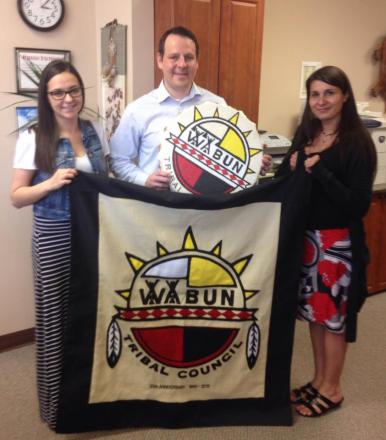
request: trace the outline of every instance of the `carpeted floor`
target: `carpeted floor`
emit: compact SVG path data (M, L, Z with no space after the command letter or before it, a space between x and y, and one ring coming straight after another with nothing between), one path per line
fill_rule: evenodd
M105 439L116 440L126 439L135 440L172 440L176 439L197 440L257 439L262 440L341 440L386 440L386 292L369 298L360 316L358 342L350 345L343 380L345 399L342 408L323 417L315 419L306 419L295 415L293 427L243 427L172 430L149 429L86 433L82 434L55 435L39 420L35 384L35 375L34 344L0 353L0 440L46 440L50 439L77 440ZM295 386L305 383L310 378L312 367L310 346L306 324L298 322L296 333L292 377Z

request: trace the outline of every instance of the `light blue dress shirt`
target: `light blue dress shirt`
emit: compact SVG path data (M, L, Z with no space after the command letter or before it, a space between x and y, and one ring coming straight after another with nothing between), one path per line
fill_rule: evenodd
M181 100L177 100L170 96L162 81L158 88L132 102L126 107L119 125L110 142L110 155L112 171L118 178L144 186L148 176L159 169L159 162L158 155L163 131L170 121L186 108L209 101L222 105L226 104L224 99L197 85L193 84L189 94Z

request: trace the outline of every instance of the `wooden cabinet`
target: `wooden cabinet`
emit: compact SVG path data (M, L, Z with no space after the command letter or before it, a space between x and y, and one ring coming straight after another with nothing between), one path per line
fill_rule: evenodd
M366 240L370 253L370 263L367 270L368 288L370 294L380 292L386 290L386 191L374 193L372 203L369 211L365 219Z
M222 2L220 40L219 81L218 94L224 97L229 105L242 110L252 120L257 123L258 117L259 94L263 21L263 8L264 4L262 0L252 1L240 1L226 0Z
M200 44L199 67L196 83L223 97L229 105L244 111L251 120L257 123L258 117L259 91L263 26L264 0L154 0L155 44L156 50L160 35L171 26L181 25L191 29L196 35ZM162 76L156 67L155 76L155 85L158 86Z

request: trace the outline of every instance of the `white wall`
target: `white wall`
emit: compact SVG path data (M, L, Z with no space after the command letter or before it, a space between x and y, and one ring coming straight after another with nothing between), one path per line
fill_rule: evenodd
M384 105L380 98L369 98L369 90L377 78L380 66L372 61L371 56L377 42L386 35L386 0L380 0L292 0L288 2L281 0L265 0L265 8L262 65L260 92L259 128L279 133L291 137L295 127L300 107L299 93L300 89L300 74L302 61L321 61L323 65L338 65L349 75L357 101L370 101L370 109L383 112Z
M132 56L131 60L132 68L132 93L133 99L135 99L151 90L154 84L154 15L153 0L132 0Z

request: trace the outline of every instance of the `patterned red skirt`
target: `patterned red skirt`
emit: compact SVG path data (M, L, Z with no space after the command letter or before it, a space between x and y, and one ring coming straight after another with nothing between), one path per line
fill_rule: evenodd
M298 312L298 318L322 325L332 332L341 333L345 332L345 325L348 287L351 281L352 261L351 243L348 228L340 229L308 230L305 237L302 270L300 285Z

